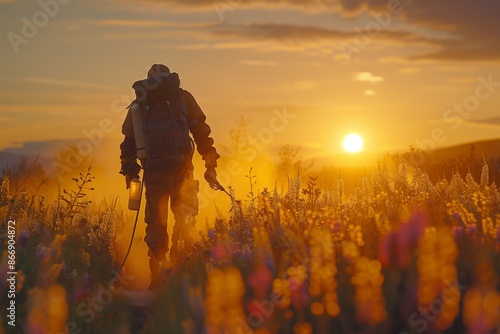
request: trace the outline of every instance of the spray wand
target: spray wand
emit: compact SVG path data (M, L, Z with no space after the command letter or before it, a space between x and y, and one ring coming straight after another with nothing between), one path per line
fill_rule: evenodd
M214 187L212 187L214 190L218 190L222 191L228 195L234 203L236 203L238 206L240 214L240 216L243 220L243 214L241 206L241 200L238 200L230 193L218 182L217 182Z
M217 182L217 183L214 189L217 190L218 190L222 191L228 195L231 199L236 201L236 199L224 188L221 184Z

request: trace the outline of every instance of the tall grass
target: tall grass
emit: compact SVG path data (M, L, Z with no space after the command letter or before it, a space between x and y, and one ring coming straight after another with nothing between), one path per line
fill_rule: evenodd
M113 306L101 309L104 299L103 290L108 291L116 263L115 255L123 224L123 213L117 209L116 199L109 203L93 203L88 199L87 192L95 190L89 186L93 179L90 166L85 174L81 174L74 178L74 188L59 190L56 199L48 203L43 199L38 197L38 190L34 193L26 186L12 191L10 184L10 174L6 172L0 185L0 203L2 231L9 221L16 221L16 262L17 276L15 301L17 306L16 329L3 324L6 330L18 330L28 333L56 333L75 332L110 333L104 329L102 319L122 309L128 312L125 303L116 298L109 302ZM0 264L1 290L6 292L6 273L10 271L7 265L7 252L3 251ZM7 240L2 238L2 250L6 250ZM109 323L108 330L117 324L106 319ZM8 302L6 293L1 296L3 302Z
M337 187L319 188L314 178L310 178L303 189L300 177L290 178L286 191L265 190L256 195L251 187L247 204L233 203L233 209L227 217L219 217L214 227L202 236L197 248L172 275L160 301L162 306L151 316L146 332L223 333L454 333L478 332L493 333L499 325L500 226L499 222L500 194L497 185L489 181L489 170L485 164L477 181L470 175L454 174L451 179L432 183L428 175L420 170L412 170L402 161L394 174L382 166L348 197L344 193L342 180L338 180Z
M497 185L490 181L488 166L484 164L480 177L455 173L434 183L426 172L408 167L402 159L392 173L382 163L373 175L365 177L352 194L345 194L342 179L322 186L314 176L304 182L299 175L288 179L288 187L256 189L254 172L247 173L249 192L246 202L232 198L231 211L219 214L211 229L199 233L194 243L187 246L180 262L163 270L165 285L151 305L149 317L143 326L143 333L394 333L494 333L500 325L500 192ZM115 201L99 204L88 201L85 193L91 191L91 169L74 179L74 189L63 190L54 202L36 206L29 204L34 195L25 189L13 194L9 189L9 177L5 176L0 186L0 210L3 224L13 218L21 222L17 233L19 282L18 287L19 313L18 322L23 329L42 333L67 332L70 327L90 333L127 333L131 310L121 294L108 288L113 268L117 268L116 245L123 222L123 213L118 210ZM7 272L5 252L0 267L2 275Z

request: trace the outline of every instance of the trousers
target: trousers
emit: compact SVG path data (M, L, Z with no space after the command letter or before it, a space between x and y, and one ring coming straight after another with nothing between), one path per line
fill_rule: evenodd
M180 166L166 169L159 169L145 170L144 175L144 179L146 191L146 204L145 213L146 231L145 242L148 244L150 261L152 273L157 270L156 265L165 259L165 255L169 250L169 236L167 231L168 223L168 214L169 204L174 217L174 222L172 238L172 245L170 248L170 257L172 261L174 257L179 257L179 246L184 245L188 245L194 231L195 217L198 213L199 202L198 204L199 181L195 180L193 175L194 167L191 160L183 162Z

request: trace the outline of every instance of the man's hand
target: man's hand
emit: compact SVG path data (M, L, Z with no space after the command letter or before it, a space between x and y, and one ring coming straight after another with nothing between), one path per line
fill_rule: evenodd
M136 178L139 179L139 173L141 169L141 166L135 161L137 160L130 160L122 163L121 169L119 173L125 176L126 182L126 189L129 189L131 180Z
M205 172L204 175L205 180L207 181L212 189L217 190L221 189L221 186L217 179L217 174L215 168L216 167L208 167Z

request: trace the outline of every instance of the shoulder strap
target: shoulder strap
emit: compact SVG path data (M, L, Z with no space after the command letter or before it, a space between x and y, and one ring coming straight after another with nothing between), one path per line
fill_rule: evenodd
M198 120L197 119L189 120L188 114L188 110L186 104L184 94L182 88L181 90L181 104L182 112L185 116L189 126L190 127L195 125L198 124Z
M186 105L185 100L184 94L182 88L180 89L181 95L181 113L185 115L186 121L188 124L188 128L198 123L198 121L196 120L191 120L190 122L188 115L188 110ZM189 136L190 143L191 147L191 155L194 154L195 147L193 139Z
M188 119L188 113L186 105L184 96L183 91L184 90L180 89L181 95L181 112L185 117L187 121Z

